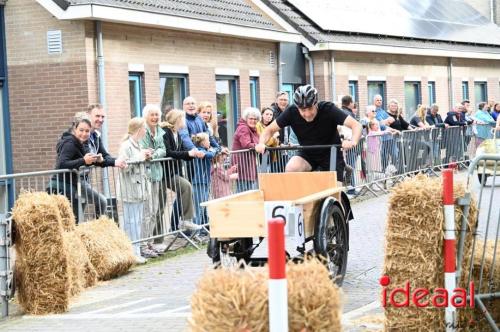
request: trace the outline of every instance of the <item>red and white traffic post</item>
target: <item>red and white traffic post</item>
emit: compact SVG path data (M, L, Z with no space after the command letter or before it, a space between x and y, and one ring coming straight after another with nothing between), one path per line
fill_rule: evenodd
M269 275L268 288L269 310L269 328L270 332L288 332L288 300L287 283L285 267L286 261L285 250L284 227L285 224L283 219L272 219L268 221L268 255Z
M445 310L445 316L446 330L447 332L455 330L456 322L456 308L451 303L451 297L456 286L456 258L455 247L456 243L455 234L455 217L454 208L453 185L453 169L445 169L442 171L443 185L443 191L442 193L444 213L444 246L443 250L444 254L444 263L445 285L448 295L448 304Z

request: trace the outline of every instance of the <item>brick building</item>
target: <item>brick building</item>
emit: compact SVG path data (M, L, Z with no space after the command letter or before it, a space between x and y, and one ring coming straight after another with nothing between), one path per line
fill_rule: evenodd
M147 1L133 4L118 0L91 1L9 0L6 7L7 56L10 73L10 106L13 159L15 172L52 169L55 158L55 144L62 131L68 127L75 112L84 110L89 103L105 102L107 113L107 135L109 150L116 154L130 117L139 114L145 103L170 104L180 108L182 99L188 94L200 101L207 101L217 104L227 121L230 136L240 110L251 105L270 105L278 88L277 73L277 50L280 42L300 42L300 35L294 31L289 31L279 24L280 18L269 10L270 16L245 1L171 1L163 5L149 5ZM98 36L102 34L103 86L99 87L98 64Z
M10 116L12 156L6 149L5 159L12 161L15 173L53 168L55 158L55 144L61 132L67 128L74 113L97 101L104 102L107 110L107 127L104 134L111 152L115 154L129 118L138 114L146 102L179 107L184 96L192 95L199 101L209 101L215 104L228 128L226 140L230 142L235 123L242 109L248 106L263 106L271 103L277 90L293 91L296 85L313 81L323 99L334 100L347 93L353 94L363 110L375 93L379 92L387 98L398 98L409 113L417 103L438 103L445 112L453 103L467 97L475 103L480 99L500 99L500 30L497 26L477 23L478 30L490 40L463 40L459 34L442 41L439 37L414 38L410 35L386 35L364 30L338 31L321 27L322 21L297 1L273 0L166 0L160 1L86 0L8 0L5 6L5 28L9 77L9 107L4 118ZM330 0L301 0L303 4L321 10L336 19L342 16L335 11L328 12ZM454 1L462 6L464 11L481 22L481 14L462 1ZM362 22L363 8L353 12L353 21ZM380 21L380 17L373 16L371 20ZM365 23L369 26L372 22L367 18Z

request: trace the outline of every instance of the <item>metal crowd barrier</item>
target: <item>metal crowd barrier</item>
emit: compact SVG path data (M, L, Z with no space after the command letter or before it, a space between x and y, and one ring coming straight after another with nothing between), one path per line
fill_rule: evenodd
M496 288L499 281L495 279L495 274L498 269L500 244L500 212L498 205L494 199L497 176L500 172L500 154L484 154L475 158L470 164L468 170L467 191L465 197L459 200L463 208L462 223L460 229L457 254L457 273L456 277L457 287L461 287L467 290L469 300L471 293L470 284L474 284L475 291L473 296L476 305L493 331L500 331L498 327L500 322L496 322L490 313L494 307L498 308L498 301L500 301L500 289ZM477 212L477 223L469 230L473 234L472 248L466 248L465 241L467 230L467 221L471 196L471 186L477 182L471 180L475 172L480 182L479 191L476 195L478 207ZM462 262L470 255L468 271L462 271ZM488 178L491 178L491 187L484 185ZM492 248L493 252L488 252L487 248ZM487 257L487 253L493 256Z
M76 171L64 170L54 170L50 171L46 171L5 175L0 175L0 299L1 313L2 317L6 317L9 312L8 302L14 295L14 284L13 263L11 260L11 253L13 242L13 225L10 213L11 208L18 196L23 190L40 191L55 191L68 195L72 192L71 187L74 183L72 181L72 174L76 175ZM67 177L70 184L59 185L55 180L59 177Z

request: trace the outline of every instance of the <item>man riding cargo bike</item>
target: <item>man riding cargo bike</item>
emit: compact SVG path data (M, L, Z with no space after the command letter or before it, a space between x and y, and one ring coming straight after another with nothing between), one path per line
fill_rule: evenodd
M324 101L318 102L317 90L309 85L298 87L293 96L294 105L290 105L286 110L263 131L255 148L257 153L264 154L269 150L297 149L298 153L292 156L286 164L285 173L259 173L259 189L204 203L209 210L212 238L208 252L216 264L220 262L221 254L243 259L251 265L253 252L267 234L265 223L269 217L275 217L274 211L279 207L283 211L279 216L286 220L285 235L295 241L300 256L311 254L323 257L332 277L340 285L346 270L348 243L348 221L353 219L348 198L342 190L343 173L345 164L342 153L335 150L340 146L344 151L357 146L361 136L362 127L356 120L330 102ZM298 138L299 147L266 148L265 144L274 133L289 125ZM337 126L346 126L352 130L352 139L341 141ZM251 204L254 212L263 211L237 219L238 211L248 208ZM311 240L313 245L311 249L306 249L306 244ZM237 223L242 223L233 231L228 231ZM222 215L216 209L230 211ZM254 246L254 238L260 238L259 243Z

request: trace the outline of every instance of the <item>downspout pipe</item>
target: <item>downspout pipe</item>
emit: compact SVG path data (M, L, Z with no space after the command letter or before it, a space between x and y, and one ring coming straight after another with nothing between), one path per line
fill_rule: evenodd
M309 50L308 51L307 47L303 47L302 50L303 53L305 58L308 62L309 70L309 75L310 79L309 81L310 85L315 86L314 77L314 67L312 58L310 57Z
M278 47L278 69L277 67L278 73L278 87L277 91L282 91L283 79L283 67L285 64L282 60L281 44L279 44Z
M96 21L95 24L97 44L97 61L98 83L98 95L99 103L103 106L106 113L107 113L106 102L105 77L104 59L103 50L102 25L102 21ZM107 121L104 121L101 132L101 136L102 142L105 148L108 149L108 142Z
M96 35L97 61L98 83L98 95L99 103L103 106L106 117L107 117L106 99L105 80L105 75L104 60L103 49L102 26L102 21L96 21L95 24ZM106 198L110 198L109 178L107 168L103 168L103 179L102 177L104 195ZM108 138L107 121L104 121L101 131L101 138L103 146L108 150Z
M453 109L454 103L454 97L453 78L452 72L453 68L453 64L452 59L450 56L448 59L448 64L447 68L448 74L448 81L449 101L449 110Z
M334 102L335 104L336 98L336 78L335 65L335 61L334 52L332 51L330 51L330 55L331 59L330 63L331 69L330 67L331 73L331 84L332 102ZM354 95L353 98L355 97Z
M494 0L490 0L490 19L492 23L495 23L495 9L496 1Z

